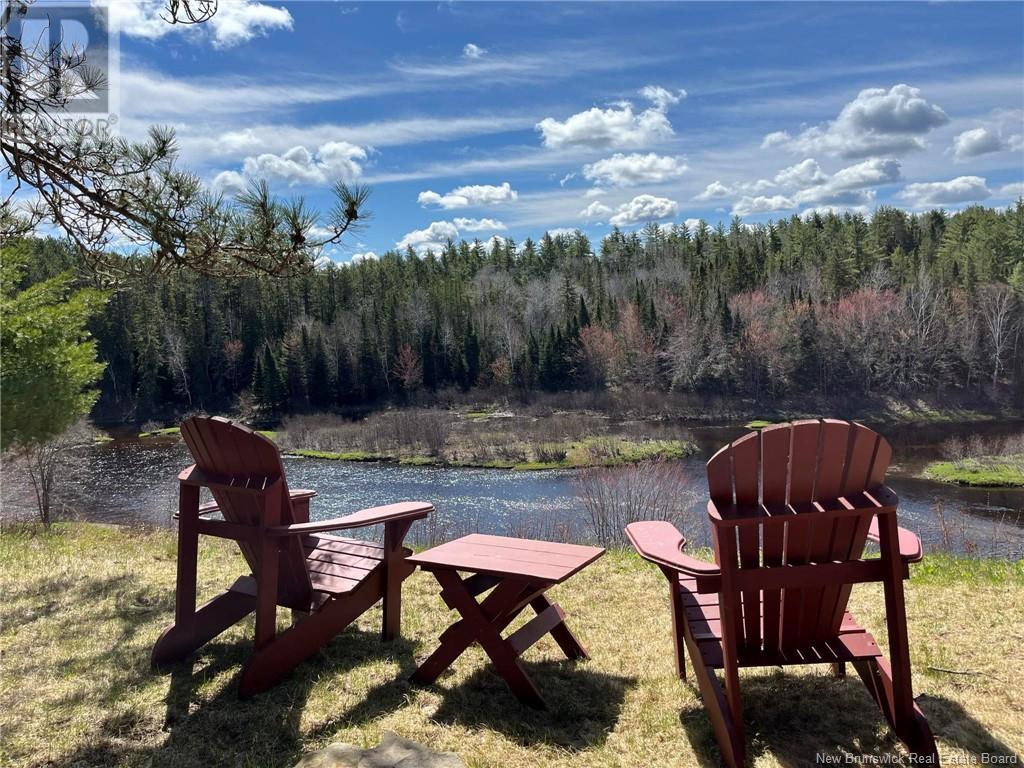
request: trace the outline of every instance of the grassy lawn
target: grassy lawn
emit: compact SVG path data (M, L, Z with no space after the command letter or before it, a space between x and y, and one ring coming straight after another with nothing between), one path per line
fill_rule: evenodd
M963 485L981 487L1024 487L1024 455L1011 455L1007 456L983 456L976 458L968 458L958 461L946 461L934 462L926 466L923 474L930 479Z
M693 685L676 680L672 671L667 595L661 574L628 553L613 552L553 592L594 659L574 665L562 660L548 638L526 653L526 665L551 707L544 714L522 709L474 647L433 687L419 690L405 681L451 619L430 577L417 573L406 583L402 640L382 645L377 636L379 613L375 608L275 690L243 702L237 700L237 674L251 645L251 621L227 632L168 674L151 672L147 654L172 612L175 548L173 535L76 524L45 534L31 528L0 533L0 558L5 579L1 616L4 669L0 707L3 766L289 766L304 752L338 740L372 747L388 729L437 749L455 751L471 766L716 766L715 741ZM1024 615L1024 567L1020 563L976 562L930 555L907 586L917 700L929 718L944 756L1024 753L1024 665L1019 663ZM840 682L825 675L823 667L752 671L743 675L749 750L753 766L811 766L816 752L889 755L900 751L856 676ZM216 539L201 546L200 595L212 595L242 571L242 561L229 544ZM863 585L854 590L853 610L885 646L881 589Z

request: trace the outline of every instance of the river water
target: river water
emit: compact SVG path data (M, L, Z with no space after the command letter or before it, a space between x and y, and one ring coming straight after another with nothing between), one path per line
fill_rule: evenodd
M433 502L438 510L431 525L419 524L418 541L427 542L472 531L553 538L587 538L586 514L577 489L578 472L567 470L528 472L488 469L447 469L285 457L290 487L317 489L311 510L313 519L336 517L362 508L401 500L423 499ZM894 463L887 482L899 496L901 524L918 532L930 547L1017 558L1024 557L1024 491L971 489L915 478L925 463L939 456L941 441L952 435L996 437L1024 432L1024 423L995 423L886 427L882 430L894 445ZM177 500L176 473L191 462L182 441L175 438L121 439L87 448L61 481L64 517L122 524L169 526ZM700 453L681 462L694 489L683 502L689 508L687 533L698 544L707 543L704 462L718 447L748 430L738 427L678 427L675 432L696 442ZM6 518L32 512L26 492L5 481L4 502Z

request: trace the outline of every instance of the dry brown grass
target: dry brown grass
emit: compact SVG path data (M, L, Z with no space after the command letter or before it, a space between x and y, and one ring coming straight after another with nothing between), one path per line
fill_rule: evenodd
M376 635L378 616L374 610L273 691L240 703L236 696L237 674L250 646L251 623L232 629L168 675L150 671L147 652L172 613L175 543L169 532L141 533L84 525L61 525L51 534L21 530L0 533L0 561L4 575L0 717L4 766L288 766L306 751L337 740L372 746L386 729L463 757L469 766L685 766L718 764L715 742L693 685L678 682L672 673L667 595L662 575L630 554L613 552L553 592L594 660L574 665L559 660L556 646L546 639L526 654L527 665L551 708L544 714L522 709L474 648L434 688L418 689L404 682L416 663L434 648L438 633L451 621L430 578L417 572L405 588L404 640L382 645ZM908 589L916 693L946 756L1024 753L1024 589L1024 571L1019 564L988 564L935 557L916 570ZM812 766L816 752L886 755L900 751L856 677L837 682L815 668L790 668L785 674L769 669L743 675L750 756L753 766ZM201 589L208 595L237 575L243 563L225 542L204 543L201 552ZM854 590L854 612L883 640L880 590L870 587ZM971 675L930 671L928 667L962 670Z

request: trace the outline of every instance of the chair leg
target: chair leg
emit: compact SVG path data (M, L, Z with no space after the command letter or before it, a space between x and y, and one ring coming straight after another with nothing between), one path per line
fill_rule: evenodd
M729 704L720 681L714 671L703 664L700 655L691 646L690 650L695 675L707 715L711 723L721 754L722 763L729 768L742 768L745 761L745 747L742 733L731 713Z
M266 645L256 649L242 670L239 686L239 697L246 698L266 690L285 678L302 662L314 654L380 599L383 586L383 573L379 569L353 591L341 597L329 600L307 618L269 640Z
M179 661L255 610L257 601L251 595L233 591L229 589L200 607L186 623L182 624L177 622L164 630L153 649L151 659L153 666L158 667Z
M403 581L410 576L415 569L405 561L406 553L402 544L404 537L411 525L411 521L393 521L385 524L384 545L384 586L382 608L382 640L390 641L400 636L401 610L401 591Z
M674 572L670 574L669 584L671 607L673 640L674 644L676 672L680 680L686 680L687 675L686 671L685 632L685 609Z
M893 677L888 661L882 657L853 661L854 666L868 690L898 738L904 743L913 755L931 758L930 764L939 765L939 758L937 748L929 725L920 708L914 703L908 716L899 717L897 713Z
M382 605L382 640L389 641L396 639L401 633L401 592L403 583L416 569L402 558L386 564L385 569Z
M846 677L846 667L845 662L836 662L831 665L831 669L832 675L836 678L842 679Z

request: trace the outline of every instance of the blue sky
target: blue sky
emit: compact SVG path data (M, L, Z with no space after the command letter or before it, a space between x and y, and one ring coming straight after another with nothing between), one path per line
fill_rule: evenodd
M546 230L581 228L597 241L615 224L631 230L647 222L726 221L735 213L752 223L822 207L871 211L880 204L955 210L973 202L1004 206L1022 192L1024 172L1024 4L574 3L287 3L223 0L217 17L207 25L170 27L155 17L162 2L116 3L113 15L120 30L120 126L131 137L155 122L176 127L184 164L227 193L258 175L282 195L303 195L316 206L329 206L328 186L338 178L371 185L373 221L330 255L339 261L408 244L421 250L448 238L537 237Z

